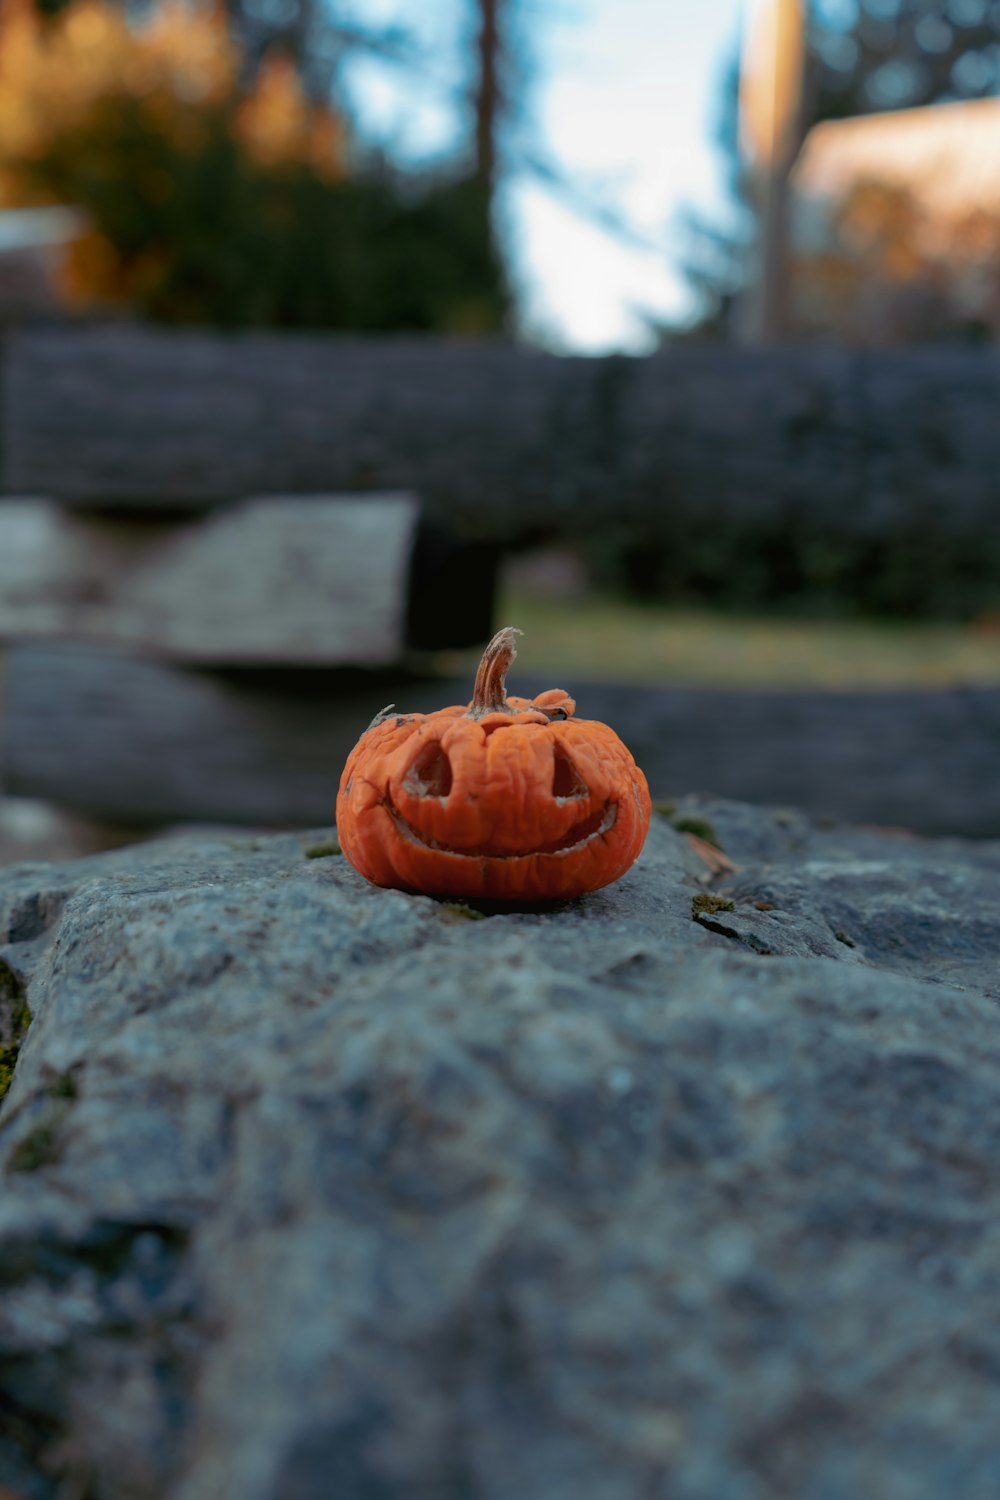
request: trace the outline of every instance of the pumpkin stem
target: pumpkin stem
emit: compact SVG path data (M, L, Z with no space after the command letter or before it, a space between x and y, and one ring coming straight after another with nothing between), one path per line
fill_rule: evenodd
M466 716L475 719L490 713L501 712L511 712L507 706L505 677L516 656L515 637L523 633L513 627L505 627L496 633L485 649L476 676L472 701Z

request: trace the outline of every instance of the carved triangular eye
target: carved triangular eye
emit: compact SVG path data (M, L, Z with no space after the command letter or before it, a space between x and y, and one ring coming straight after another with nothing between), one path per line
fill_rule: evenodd
M554 749L554 760L552 794L557 801L586 797L589 793L589 789L570 758L560 746L556 745Z
M431 741L422 746L406 773L403 783L404 789L413 796L447 798L452 788L452 770L448 756L439 742Z

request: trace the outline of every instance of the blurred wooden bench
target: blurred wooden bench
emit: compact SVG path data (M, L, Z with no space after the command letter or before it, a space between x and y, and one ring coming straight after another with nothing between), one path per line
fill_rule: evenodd
M491 633L499 549L547 528L611 525L677 498L714 514L770 514L793 497L835 512L854 506L859 526L912 504L949 507L996 541L1000 430L995 418L1000 362L990 356L868 357L867 396L859 396L858 357L845 351L677 352L646 361L558 359L503 345L310 337L177 335L129 328L25 331L0 346L0 647L7 657L0 729L0 788L125 825L197 820L304 825L330 821L339 769L358 733L387 701L412 709L468 699L467 678L420 680L424 653L475 646ZM608 718L634 750L660 798L698 790L938 833L1000 834L1000 692L988 689L890 693L730 692L564 682L587 716ZM950 395L949 442L913 447L913 412L933 435L943 392ZM554 685L531 675L525 652L520 692Z
M330 822L340 770L358 735L387 701L408 712L468 701L470 677L407 678L397 671L367 673L312 670L193 672L169 663L80 643L39 643L10 652L7 683L6 764L10 786L126 824L190 820L272 826L318 826ZM518 661L516 687L526 695L557 684L576 695L580 714L613 723L645 770L655 797L674 798L699 790L753 802L798 807L817 815L941 834L1000 837L1000 690L864 692L711 690L545 679L521 667Z
M114 646L148 656L190 664L318 666L384 665L400 660L405 651L410 564L418 521L419 502L407 494L363 497L291 496L246 499L193 519L145 519L131 515L97 516L68 512L54 500L0 500L0 638L15 640L62 638Z
M474 644L490 631L493 551L459 543L422 519L419 501L411 494L365 495L293 495L249 498L193 516L144 513L139 508L102 514L70 510L53 500L0 498L0 640L63 639L100 643L164 660L211 666L382 667L400 663L409 652Z
M6 643L5 689L0 707L0 778L7 793L45 799L101 821L136 828L186 820L251 823L330 822L337 769L328 753L319 782L284 752L283 721L301 716L301 704L321 702L324 723L334 722L334 758L354 740L392 685L408 682L424 652L477 645L491 632L496 548L458 541L425 517L413 494L248 497L195 514L134 506L102 512L45 499L0 497L0 645ZM262 705L253 730L272 787L266 796L219 723L234 692ZM155 696L128 688L148 670L165 689ZM269 719L275 688L285 699Z

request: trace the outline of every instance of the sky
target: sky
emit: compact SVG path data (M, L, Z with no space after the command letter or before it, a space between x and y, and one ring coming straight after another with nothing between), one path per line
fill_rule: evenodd
M693 306L676 263L682 249L678 218L687 206L711 213L724 211L724 165L716 140L722 75L738 43L742 0L511 0L527 59L524 118L510 133L510 171L500 201L500 229L517 288L525 334L553 348L577 352L640 351L651 345L649 318L682 322ZM377 142L396 160L414 164L446 157L469 133L465 100L472 13L468 0L424 0L415 24L413 0L356 0L356 14L369 25L381 21L417 27L424 61L419 73L370 59L355 59L345 74L349 103L363 138ZM517 165L527 148L554 163L580 196L613 206L634 237L627 241L608 233L530 171Z

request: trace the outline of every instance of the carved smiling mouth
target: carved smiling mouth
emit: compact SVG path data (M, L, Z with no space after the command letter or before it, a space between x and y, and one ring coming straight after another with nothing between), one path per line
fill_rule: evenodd
M422 833L397 810L390 798L386 797L383 803L401 835L409 841L428 850L471 859L514 859L537 855L561 855L573 852L600 838L613 827L617 819L618 802L610 801L592 815L575 823L561 838L543 843L534 848L515 851L503 850L489 843L461 848L442 843Z

